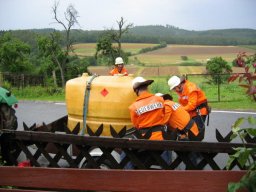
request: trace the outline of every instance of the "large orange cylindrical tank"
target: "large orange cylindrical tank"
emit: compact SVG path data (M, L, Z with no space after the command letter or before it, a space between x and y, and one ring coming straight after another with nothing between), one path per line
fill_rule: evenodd
M95 132L102 123L104 126L102 136L110 136L110 125L112 125L118 133L125 125L127 128L131 128L132 126L128 107L135 101L137 95L133 92L132 85L132 81L134 77L132 75L128 76L97 76L92 80L93 77L87 75L89 74L85 73L80 77L69 80L66 84L66 101L68 116L68 129L73 130L77 123L80 123L80 129L83 129L84 98L88 94L88 90L85 90L88 83L92 79L88 102L86 121L86 124Z

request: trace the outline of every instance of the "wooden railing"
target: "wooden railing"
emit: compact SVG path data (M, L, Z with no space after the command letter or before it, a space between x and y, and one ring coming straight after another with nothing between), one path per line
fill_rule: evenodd
M103 170L55 168L36 168L0 167L0 186L9 186L9 189L5 188L0 188L0 191L40 191L54 191L52 190L71 191L79 190L83 191L87 190L104 191L148 191L177 191L198 192L202 191L206 192L227 191L228 182L238 182L245 173L245 171L200 171L196 170L192 171L150 170Z
M239 147L256 148L256 143L251 143L243 144L239 143L217 142L213 143L209 142L173 141L169 140L159 141L153 141L142 139L131 139L89 136L82 136L70 134L30 131L19 131L3 130L1 136L1 144L2 156L8 165L16 165L22 160L29 160L33 166L39 167L42 166L52 167L87 168L93 168L98 169L105 165L110 169L126 169L128 164L132 163L134 168L139 169L179 169L184 169L189 170L193 169L202 170L225 170L228 155L233 154L235 147ZM235 160L231 167L232 170L245 169ZM164 158L162 153L167 151L171 152L172 157L167 160ZM195 153L200 158L193 159Z
M226 191L230 182L238 182L246 172L245 167L242 167L236 160L232 165L230 170L226 170L225 166L228 155L233 154L235 147L239 147L256 148L255 138L246 137L247 144L230 142L230 134L223 136L216 129L216 138L218 142L198 142L165 140L163 141L150 141L138 135L142 139L132 139L122 138L126 133L125 128L118 133L111 129L111 133L114 138L110 137L101 137L102 126L94 132L88 128L87 132L90 136L81 136L77 135L80 128L78 125L71 133L64 125L68 117L64 117L47 125L44 124L40 127L33 126L29 127L24 124L24 131L1 130L0 134L1 152L2 158L6 162L5 166L0 166L0 186L9 188L0 188L0 191L51 191L55 190L60 191L83 191L87 190L104 191L215 191ZM161 154L167 151L171 152L172 156L171 161L166 161ZM24 160L28 161L31 167L18 167L17 165ZM133 170L125 170L130 162L133 164ZM193 154L197 154L200 158L196 160L192 158ZM101 169L106 168L110 170Z

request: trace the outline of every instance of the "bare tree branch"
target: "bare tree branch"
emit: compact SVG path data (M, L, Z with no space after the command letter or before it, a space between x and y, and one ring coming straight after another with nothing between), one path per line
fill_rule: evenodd
M59 6L59 3L55 2L55 3L52 8L52 9L54 16L55 21L62 26L65 30L65 47L66 47L64 56L65 55L68 56L70 52L71 50L72 52L72 43L70 39L70 35L71 29L75 24L79 25L77 18L79 17L78 14L77 10L75 9L73 5L69 5L64 13L65 18L64 21L59 19L57 11ZM64 75L65 69L67 62L68 59L62 59L62 61L56 60L59 58L55 57L55 61L58 65L60 69L61 73L63 87L65 84L65 80Z
M53 5L52 10L54 14L54 18L57 22L58 23L62 25L65 29L66 30L67 30L66 26L62 21L58 19L57 14L57 9L59 5L59 2L55 2L54 7Z
M113 29L110 30L110 33L112 38L118 45L119 54L120 54L121 48L121 39L123 34L127 33L130 28L134 26L133 25L132 23L127 24L129 25L123 26L125 25L125 21L124 20L122 16L120 21L116 21L118 25L118 30L116 31Z

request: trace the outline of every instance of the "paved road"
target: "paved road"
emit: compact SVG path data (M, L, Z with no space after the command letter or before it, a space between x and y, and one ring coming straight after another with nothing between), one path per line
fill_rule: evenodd
M18 118L18 124L19 130L23 130L23 121L29 126L33 125L34 123L38 124L42 124L43 122L47 124L63 116L67 115L67 112L65 103L43 102L20 101L19 106L16 111L16 114ZM212 142L216 141L215 131L217 127L224 137L231 131L231 127L234 122L240 117L256 116L256 112L245 112L223 111L217 111L213 110L210 116L209 126L206 128L205 141L208 141Z
M43 122L47 124L64 116L67 115L66 105L63 103L43 102L23 101L19 101L18 106L16 110L16 115L18 119L18 128L19 130L23 130L23 122L24 122L28 125L26 126L31 126L35 123L41 125Z

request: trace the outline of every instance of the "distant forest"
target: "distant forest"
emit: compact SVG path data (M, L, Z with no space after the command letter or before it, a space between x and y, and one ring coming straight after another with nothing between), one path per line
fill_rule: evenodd
M130 29L129 32L122 37L122 43L159 43L164 42L168 44L187 44L191 45L195 44L200 45L256 45L256 30L252 29L227 29L217 30L195 31L191 31L182 29L169 25L164 26L160 25L151 25L147 26L136 26ZM71 32L71 38L74 43L94 43L104 34L105 30L94 31L73 29ZM54 29L33 29L29 30L15 30L9 31L15 36L25 42L29 44L33 47L36 46L36 41L35 39L36 35L47 35L54 31ZM7 31L0 31L0 35L1 35ZM60 31L58 32L64 33L64 31Z

